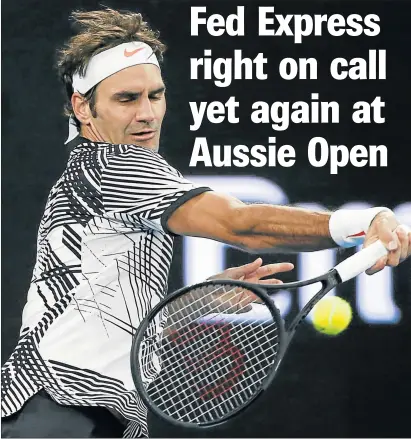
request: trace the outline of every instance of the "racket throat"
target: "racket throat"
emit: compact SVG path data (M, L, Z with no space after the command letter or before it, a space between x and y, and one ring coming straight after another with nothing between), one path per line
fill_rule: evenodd
M311 298L301 310L291 323L287 332L288 334L287 340L285 344L288 345L297 329L313 308L325 295L339 284L341 283L341 279L338 273L335 269L331 269L327 274L319 277L318 281L322 283L321 290Z

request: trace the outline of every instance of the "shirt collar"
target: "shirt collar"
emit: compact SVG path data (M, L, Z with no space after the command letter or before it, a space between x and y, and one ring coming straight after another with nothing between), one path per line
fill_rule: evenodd
M78 148L84 147L89 148L93 147L96 145L112 145L108 142L92 141L91 140L81 136L78 136L66 144L66 148L67 147L69 152L71 152Z

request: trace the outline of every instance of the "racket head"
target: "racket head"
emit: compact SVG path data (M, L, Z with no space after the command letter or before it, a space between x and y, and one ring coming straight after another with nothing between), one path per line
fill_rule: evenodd
M131 352L131 372L137 390L144 402L154 413L176 425L207 427L222 423L235 416L253 402L270 384L278 368L283 352L281 347L285 336L284 324L279 311L263 288L238 281L214 280L183 288L169 295L152 310L140 325L134 337ZM258 307L260 318L250 322L249 313ZM257 305L251 305L251 301L258 301Z

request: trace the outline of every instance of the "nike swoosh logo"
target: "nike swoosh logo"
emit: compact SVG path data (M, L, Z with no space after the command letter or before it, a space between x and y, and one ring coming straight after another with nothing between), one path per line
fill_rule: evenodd
M138 52L144 49L144 47L141 47L129 52L129 50L128 52L126 48L124 51L124 56L126 57L130 57L137 53Z
M348 235L348 237L355 237L353 238L357 237L364 236L367 234L363 231L357 233L356 234Z

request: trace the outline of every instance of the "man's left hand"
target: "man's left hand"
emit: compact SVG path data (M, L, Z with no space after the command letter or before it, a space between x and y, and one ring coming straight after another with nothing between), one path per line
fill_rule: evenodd
M264 277L272 276L279 273L292 270L295 266L291 263L279 263L262 265L262 258L257 258L254 262L240 266L227 269L222 272L208 278L208 280L224 279L227 280L242 280L249 283L268 284L280 284L284 282L276 278L262 279Z

